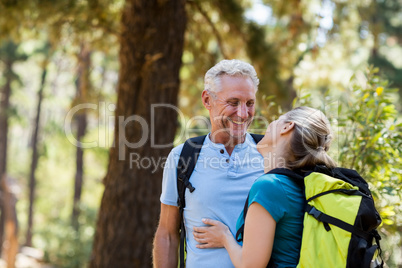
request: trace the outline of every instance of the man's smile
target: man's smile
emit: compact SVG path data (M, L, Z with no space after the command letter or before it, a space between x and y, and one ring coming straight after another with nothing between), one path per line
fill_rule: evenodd
M248 122L248 120L243 121L239 121L229 118L228 117L228 121L229 121L237 125L242 125Z

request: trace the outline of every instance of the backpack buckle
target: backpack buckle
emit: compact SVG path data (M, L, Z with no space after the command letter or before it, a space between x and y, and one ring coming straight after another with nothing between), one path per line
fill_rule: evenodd
M182 173L181 172L178 176L178 178L182 183L183 181L184 187L184 188L188 188L191 193L196 189L192 186L192 185L188 178L187 178L186 174Z
M322 214L322 212L318 210L314 207L312 206L309 212L307 213L310 215L311 215L318 220L319 220Z
M189 181L188 184L188 185L186 186L189 190L191 194L195 189Z

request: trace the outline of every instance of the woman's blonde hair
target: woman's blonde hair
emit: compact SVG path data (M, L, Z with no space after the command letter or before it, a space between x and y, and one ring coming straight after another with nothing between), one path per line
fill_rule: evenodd
M329 122L326 116L319 110L303 106L294 109L285 114L284 117L285 122L294 122L294 129L289 146L290 146L289 155L287 157L286 166L291 169L301 169L307 167L312 167L320 164L325 165L329 168L332 168L336 166L336 162L327 154L333 137Z

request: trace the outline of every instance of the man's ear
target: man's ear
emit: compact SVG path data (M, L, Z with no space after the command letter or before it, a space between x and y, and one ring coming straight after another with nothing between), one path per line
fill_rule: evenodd
M211 103L212 97L207 90L204 90L202 93L202 102L204 106L207 110L210 110L211 108Z
M282 128L280 132L280 134L286 134L293 130L294 126L295 126L294 122L289 122L285 124Z

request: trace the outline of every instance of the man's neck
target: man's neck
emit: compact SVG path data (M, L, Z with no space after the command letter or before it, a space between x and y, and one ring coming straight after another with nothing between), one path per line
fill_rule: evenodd
M215 143L223 144L225 147L225 148L229 155L232 153L236 145L244 143L246 138L246 133L244 136L238 137L233 137L229 135L214 135L214 133L211 133L210 136L210 140Z

